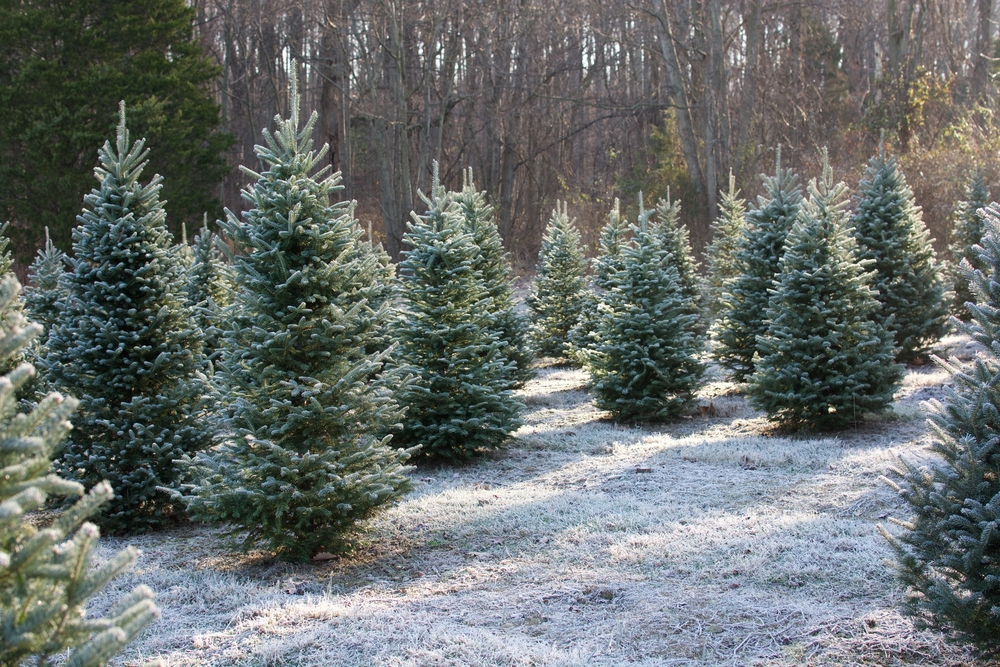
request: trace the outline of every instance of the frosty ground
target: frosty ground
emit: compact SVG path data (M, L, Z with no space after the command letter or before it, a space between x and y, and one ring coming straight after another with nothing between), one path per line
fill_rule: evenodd
M418 490L366 526L354 555L308 565L283 564L262 551L235 555L212 529L195 525L126 541L144 550L138 566L90 606L96 614L140 581L154 588L163 615L114 664L131 666L158 655L167 665L454 666L699 665L959 665L978 664L970 654L929 631L917 632L897 608L902 592L885 565L891 553L875 526L906 511L881 480L896 456L927 458L930 440L922 401L941 397L950 375L933 365L909 368L891 413L839 434L814 437L778 435L726 382L715 381L702 390L699 415L665 426L617 425L592 407L584 372L547 365L523 392L527 421L507 448L459 469L422 466L414 472ZM938 350L968 359L973 352L967 340L950 336ZM100 556L108 556L125 542L105 539Z

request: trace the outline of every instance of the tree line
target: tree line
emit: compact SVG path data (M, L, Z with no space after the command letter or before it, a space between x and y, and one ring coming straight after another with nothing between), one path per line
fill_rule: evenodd
M200 0L196 4L200 39L222 70L217 89L226 130L234 134L233 161L251 161L256 134L280 109L286 84L281 63L297 57L304 64L305 106L319 111L322 139L331 145L330 165L343 173L348 197L357 199L362 217L373 220L390 254L397 257L408 214L418 203L416 190L429 188L432 162L440 162L442 181L454 184L468 165L495 199L501 233L518 260L535 256L544 222L556 199L568 199L578 211L591 251L611 196L645 189L655 202L670 183L687 205L684 217L697 249L705 244L731 169L738 188L753 194L773 157L767 147L784 144L789 167L816 171L820 146L828 146L835 171L850 172L873 151L883 129L910 173L931 229L943 248L952 207L966 175L959 167L989 155L997 133L987 105L993 91L995 28L993 0L802 0L675 0L483 2L464 0L296 0ZM222 197L231 206L243 181L235 172L226 179Z

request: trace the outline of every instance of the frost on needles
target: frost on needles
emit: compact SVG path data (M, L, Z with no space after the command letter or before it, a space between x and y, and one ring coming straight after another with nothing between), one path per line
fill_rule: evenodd
M835 184L824 152L822 177L809 183L809 198L787 238L776 281L764 318L766 328L756 344L760 352L746 390L751 404L785 427L808 430L841 428L867 413L884 411L890 404L895 389L902 376L902 367L894 362L893 337L877 317L879 306L870 287L871 276L857 259L857 246L847 226L847 187L841 182Z
M60 279L65 290L57 318L52 324L45 356L40 363L53 387L80 398L80 411L58 462L63 475L89 486L108 479L116 495L100 514L99 524L115 531L143 531L176 521L182 508L160 489L177 487L180 473L173 461L210 445L210 403L204 369L201 332L194 324L184 296L184 271L171 251L172 238L165 226L166 213L159 197L161 179L156 175L147 185L139 181L148 154L143 141L130 142L123 102L115 143L107 142L99 152L100 166L94 170L101 185L84 198L84 209L77 219L70 270Z
M84 486L50 473L50 459L71 429L68 419L78 402L51 392L28 413L17 413L17 392L36 372L30 364L22 364L0 378L0 664L13 667L22 664L50 665L50 658L67 667L95 667L103 665L159 614L148 588L140 585L118 602L105 617L86 616L85 603L136 560L136 550L129 547L102 563L93 562L100 532L86 519L115 496L107 482L101 482L84 495ZM9 361L43 330L39 324L26 324L18 313L16 302L19 286L13 276L0 280L0 360ZM81 497L42 527L27 518L30 513L44 508L47 499Z
M1000 437L1000 361L996 355L1000 347L1000 206L993 204L982 210L985 235L976 251L978 269L966 260L961 266L977 300L970 308L971 323L952 322L985 348L971 366L938 362L952 374L954 384L943 405L933 400L930 421L934 434L934 458L900 461L891 484L897 489L912 515L905 521L896 521L904 530L895 534L882 529L897 554L896 573L908 588L904 608L922 624L953 631L990 653L1000 652Z
M467 225L465 213L438 182L436 173L429 198L422 195L429 210L422 216L414 215L403 241L411 247L400 264L401 309L393 325L398 346L393 358L403 372L414 375L414 382L403 387L398 396L406 412L398 438L407 445L420 445L424 456L455 461L465 460L480 450L498 447L521 425L520 415L524 407L512 393L518 363L508 356L509 340L505 338L502 314L494 305L494 293L484 277L482 250Z
M409 490L408 468L403 465L410 453L392 447L389 438L377 434L401 419L389 387L397 383L382 374L384 352L366 351L368 335L379 332L388 314L384 298L385 262L363 241L351 202L330 203L331 194L341 190L339 173L324 177L326 168L312 174L327 152L312 150L316 113L300 128L297 75L290 71L290 119L276 118L277 132L263 131L264 144L254 148L265 170L258 174L243 168L256 182L242 193L249 206L241 220L229 211L221 226L238 249L233 268L238 294L228 312L231 322L225 331L220 376L227 398L230 433L219 448L188 461L195 483L184 490L192 518L229 523L231 534L241 536L244 546L264 545L288 560L305 560L319 552L343 550L356 523Z

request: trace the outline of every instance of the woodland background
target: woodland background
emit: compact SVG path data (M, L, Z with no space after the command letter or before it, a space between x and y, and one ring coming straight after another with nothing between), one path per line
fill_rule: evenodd
M989 184L1000 181L996 160L1000 140L994 102L997 44L995 0L394 0L192 0L194 36L211 65L200 79L218 105L220 124L197 140L225 162L207 160L186 186L165 173L171 228L179 232L181 220L200 225L201 211L216 219L224 207L241 210L240 189L249 181L234 165L257 163L252 148L276 114L285 114L287 61L303 63L304 107L318 112L318 140L330 144L329 164L343 173L346 197L358 200L358 215L396 258L411 210L423 210L417 191L429 189L432 161L440 161L443 183L458 187L462 168L472 166L477 186L490 192L506 246L520 270L533 266L544 224L557 199L568 200L591 251L615 195L634 209L641 189L649 202L667 193L680 197L696 251L705 245L730 169L745 196L759 194L759 173L773 171L774 148L781 143L783 162L808 177L818 172L819 149L827 145L836 175L854 184L884 130L890 151L898 154L940 252L947 244L952 212L971 167L984 167ZM23 213L12 212L15 248L23 263L41 243L41 217ZM76 209L51 214L66 218L66 234L52 233L66 247ZM96 156L91 145L75 165L88 173ZM155 126L144 127L142 103L136 111L137 134L155 134ZM108 134L115 123L116 104L106 110Z

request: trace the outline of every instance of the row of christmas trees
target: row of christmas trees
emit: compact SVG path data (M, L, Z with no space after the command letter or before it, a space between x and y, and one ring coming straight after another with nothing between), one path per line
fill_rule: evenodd
M181 514L224 524L248 545L262 544L294 560L341 547L352 524L409 490L406 462L417 450L446 460L499 444L518 426L522 407L512 393L530 374L531 357L522 320L514 313L506 261L485 199L467 176L461 192L448 192L434 180L424 215L414 216L398 278L383 251L364 239L349 202L330 203L339 180L312 173L324 155L311 150L312 119L300 128L294 78L290 114L257 150L265 171L254 173L242 220L231 214L221 225L236 250L227 267L211 234L204 229L187 261L166 232L158 179L142 184L143 142L130 142L123 109L116 142L100 150L99 187L87 196L70 259L47 244L34 267L27 308L49 331L32 353L42 372L34 393L52 388L80 398L72 432L65 422L76 401L50 392L30 414L14 416L2 442L4 473L0 577L17 601L4 609L8 644L28 656L73 644L46 637L133 556L127 552L92 576L86 567L97 530L81 522L103 502L100 523L116 531L143 530L172 522ZM945 295L917 215L884 192L874 211L908 210L916 240L907 270L930 277L910 306L918 332L908 352L896 344L903 326L879 314L870 262L859 258L858 224L849 225L844 184L834 184L828 167L810 186L807 201L781 162L735 243L737 275L726 281L714 336L733 356L727 367L748 379L752 399L782 422L798 426L837 426L858 412L884 408L901 371L892 359L921 350L943 325ZM700 290L677 203L666 200L628 226L616 208L603 232L592 291L585 289L582 254L565 206L552 217L530 306L536 314L531 337L550 354L570 354L591 370L597 404L622 417L668 418L687 408L703 373ZM139 589L108 619L79 627L80 664L113 650L156 614L147 590ZM87 485L96 489L48 530L38 531L22 518L48 495L80 494ZM8 284L3 321L9 358L28 338ZM26 391L31 372L22 364L9 375L0 400L12 416L16 390ZM765 326L763 334L749 335L733 312L755 299L767 308L746 326ZM881 152L870 166L870 182L881 183L875 167L896 170ZM63 478L45 477L49 457L69 433L54 462ZM734 340L753 342L727 348L720 333L730 321ZM773 266L775 273L751 273L754 266ZM568 319L562 339L551 327ZM932 270L913 268L923 256Z
M854 212L848 214L846 185L834 182L824 155L822 176L810 182L805 200L792 173L779 167L763 180L766 193L748 213L730 184L709 256L708 310L717 316L711 328L716 359L738 380L744 380L750 400L780 423L794 427L836 427L887 407L903 371L899 362L915 359L944 332L949 297L910 191L896 163L880 149L862 178ZM881 529L897 553L896 571L907 588L905 606L921 625L953 632L990 653L1000 650L1000 362L1000 206L990 203L979 173L969 185L953 247L965 301L955 311L972 316L972 324L951 321L986 348L970 369L944 364L955 378L947 406L931 402L937 460L900 461L889 483L898 491L913 514L897 533ZM654 212L641 210L628 239L616 204L602 233L590 289L583 279L584 260L579 237L564 208L556 211L544 239L531 306L539 313L534 330L546 353L582 362L592 375L598 403L621 416L663 417L680 410L698 385L705 317L699 317L699 292L686 237L677 224L678 205L665 200Z
M881 148L866 168L851 212L847 185L834 182L824 154L822 175L811 181L805 198L793 172L780 166L780 146L775 174L763 177L764 193L749 211L732 186L724 195L713 241L707 250L708 280L699 279L685 230L678 223L680 203L662 200L652 212L641 209L636 223L626 227L616 204L601 235L591 285L586 284L580 238L563 208L554 214L542 243L535 290L528 302L537 314L534 332L541 351L581 363L592 375L597 404L624 418L668 418L687 408L701 380L705 333L711 333L711 354L736 382L745 382L749 401L783 426L795 428L839 428L867 413L885 410L903 373L900 364L923 357L945 331L952 294L946 288L947 276L935 257L918 207L895 160ZM980 176L974 179L956 234L956 250L973 259L972 247L982 235L982 220L976 212L987 196Z

